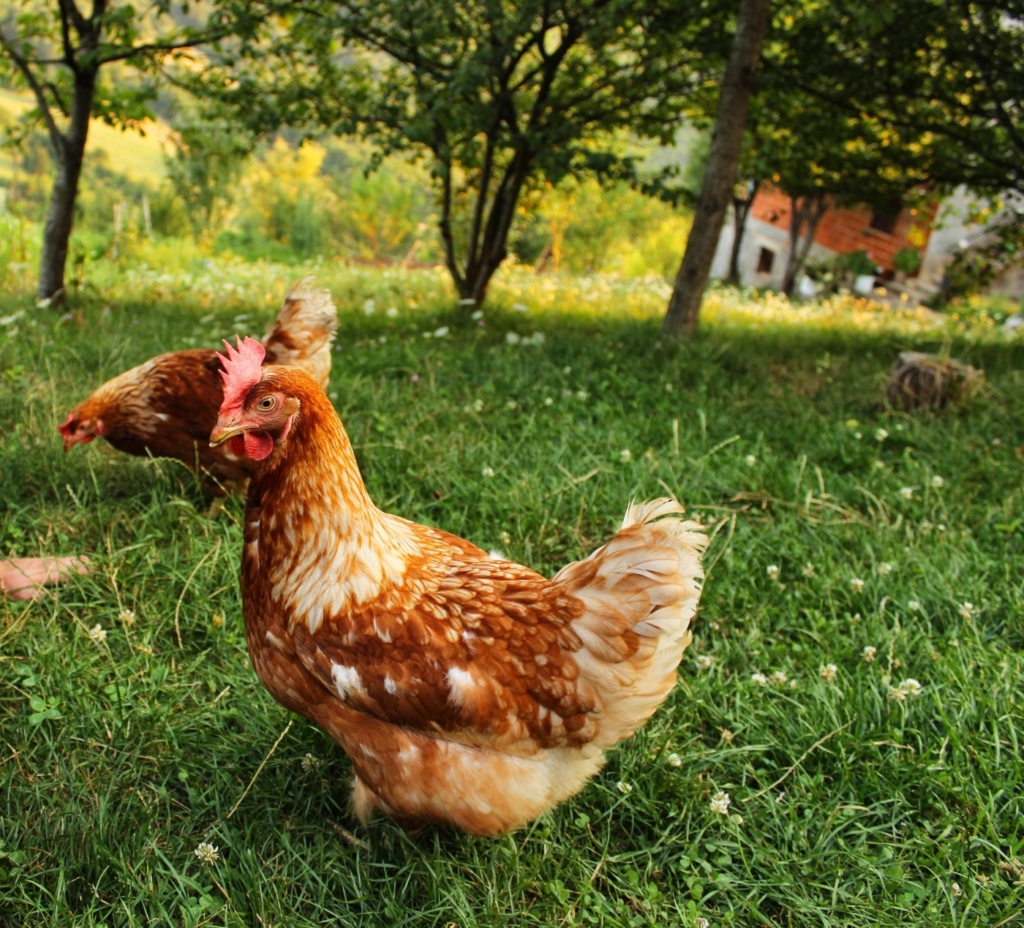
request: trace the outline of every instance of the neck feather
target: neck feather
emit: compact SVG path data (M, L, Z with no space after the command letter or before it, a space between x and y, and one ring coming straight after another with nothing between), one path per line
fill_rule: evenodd
M351 444L334 408L318 388L298 395L301 407L288 439L255 469L248 501L260 510L251 517L259 521L257 549L246 546L246 567L255 567L274 602L289 613L289 622L304 621L315 631L324 615L337 615L348 608L371 599L404 576L407 558L416 552L415 538L405 521L381 512L372 503L361 477Z

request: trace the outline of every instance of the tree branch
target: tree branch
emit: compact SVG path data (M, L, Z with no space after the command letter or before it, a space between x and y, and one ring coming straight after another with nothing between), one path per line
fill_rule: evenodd
M75 52L70 33L69 19L73 21L80 36L84 35L88 27L86 22L77 8L73 0L60 0L59 4L60 12L63 58L62 63L68 67L73 73L78 74L78 63L76 59Z
M87 21L79 10L74 0L59 0L62 13L62 16L66 16L71 22L76 30L80 35L87 31L88 27Z
M102 54L98 60L101 65L136 57L144 57L163 52L169 52L191 48L218 41L230 35L230 30L219 31L199 36L195 36L187 40L164 43L151 43L121 50L115 54Z
M47 82L41 85L44 90L48 90L53 98L56 105L66 119L69 117L70 113L60 94L59 90L55 84L51 82Z
M58 157L64 157L66 141L54 119L43 88L32 71L29 63L16 49L14 45L0 28L0 47L14 62L34 93L41 116L46 125Z

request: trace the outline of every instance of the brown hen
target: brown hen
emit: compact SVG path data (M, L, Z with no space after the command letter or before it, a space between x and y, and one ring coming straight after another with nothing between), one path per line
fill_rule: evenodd
M604 762L604 751L639 728L671 691L700 593L700 555L707 541L698 524L680 520L680 504L667 498L629 506L620 532L585 560L570 564L550 579L443 532L377 510L365 490L349 440L333 407L315 382L300 370L262 365L260 343L249 339L225 358L225 398L211 442L228 440L255 462L246 508L242 576L243 606L249 655L261 680L278 702L322 726L344 748L355 768L354 810L364 822L375 808L406 823L452 824L476 835L494 835L517 827L578 792Z
M66 449L102 437L118 450L132 455L176 458L212 478L211 490L231 489L245 481L252 469L252 461L228 447L211 448L208 440L224 396L219 357L215 349L193 349L162 354L107 381L73 409L59 428ZM327 385L331 368L331 349L337 324L337 313L328 290L312 288L312 277L307 277L290 288L279 313L263 340L268 363L297 366L308 372L324 389Z

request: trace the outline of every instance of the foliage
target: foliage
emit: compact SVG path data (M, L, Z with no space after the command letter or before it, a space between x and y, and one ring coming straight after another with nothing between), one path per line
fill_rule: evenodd
M61 299L64 292L64 274L79 182L92 117L123 129L140 129L153 115L148 105L156 96L155 79L167 62L198 46L215 44L229 35L249 33L264 14L258 3L219 0L203 5L198 26L187 1L176 8L184 24L175 21L172 0L162 0L139 11L129 3L93 0L90 13L82 13L75 0L16 0L21 12L0 25L0 79L30 90L36 102L7 137L16 143L39 125L47 133L56 165L40 262L39 295L46 299Z
M316 124L373 141L383 154L407 152L426 158L436 191L438 226L449 271L461 297L479 302L502 259L521 195L540 182L556 184L566 175L632 176L636 164L620 155L614 133L624 129L638 136L668 140L679 119L682 102L702 78L698 38L719 12L716 0L690 5L637 3L632 0L531 0L514 4L461 0L397 6L389 0L361 3L325 0L298 6L286 29L266 40L289 64L283 68L262 44L254 47L247 72L203 75L204 88L231 102L261 128L275 128L283 121L308 126Z
M922 262L922 255L920 250L915 248L903 248L896 252L893 258L893 267L897 270L909 275L916 274L920 269Z
M807 263L805 267L808 276L819 285L822 294L838 293L844 287L847 291L852 288L857 277L877 274L879 269L876 263L863 248L850 253L836 255L826 259Z
M1024 261L1024 213L1018 209L1008 209L1004 214L993 222L980 242L964 244L958 248L946 269L942 288L936 302L943 304L979 292L992 283L999 274L1011 267L1018 266Z
M1024 192L1024 101L1019 90L1024 84L1024 65L1020 53L1024 25L1024 2L1013 0L947 3L942 0L911 0L897 5L881 0L847 0L837 3L802 5L792 14L792 55L780 61L780 76L795 83L803 91L857 118L871 117L887 126L893 134L892 146L918 150L933 183L949 188L964 184L978 190L996 193L1010 189Z
M680 243L684 241L689 227L689 217L678 213L667 204L643 195L624 182L604 186L593 177L580 181L566 178L557 187L544 191L539 198L536 217L547 228L542 238L550 244L550 269L556 272L562 267L575 272L625 272L631 276L651 271L670 279L679 260Z
M192 111L175 121L175 133L171 138L172 152L165 156L168 180L177 197L184 205L195 239L212 245L212 238L223 223L224 215L233 203L236 183L242 171L244 158L253 150L255 140L240 128L221 119L202 118L200 113Z
M612 750L606 769L577 797L521 833L486 842L432 829L411 837L384 819L362 829L348 818L350 765L322 732L278 707L257 682L246 655L237 584L243 509L234 499L213 519L193 479L175 464L118 456L99 442L63 455L53 422L99 381L158 352L265 327L295 270L280 266L209 263L194 248L180 266L95 266L100 294L76 307L81 321L36 312L27 293L0 296L0 312L30 311L0 330L1 554L90 553L95 571L35 606L0 602L0 703L8 761L0 766L0 923L15 925L275 924L303 928L327 924L696 926L700 917L714 925L911 926L998 921L1023 915L1015 860L1024 859L1020 763L1024 538L1019 520L1019 465L1011 438L1024 428L1021 343L980 328L949 328L954 354L984 368L995 392L962 415L922 419L884 413L878 402L887 367L904 346L933 350L946 333L930 318L851 301L796 309L781 297L712 291L702 340L687 350L656 337L666 291L624 281L500 274L482 328L424 339L450 321L451 284L439 273L320 269L343 311L332 388L375 499L389 510L445 527L549 572L596 547L613 529L629 499L674 491L714 534L702 607L676 692L641 734ZM716 792L729 792L738 822L710 810ZM892 697L908 677L921 681L920 696ZM219 848L208 868L193 853L202 841Z

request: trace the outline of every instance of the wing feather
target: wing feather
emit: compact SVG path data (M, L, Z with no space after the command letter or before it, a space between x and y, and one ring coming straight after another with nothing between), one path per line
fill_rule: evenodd
M340 618L327 616L313 634L299 621L293 632L297 656L321 684L349 707L395 725L420 730L441 731L454 740L526 751L588 741L594 726L589 717L596 707L592 695L581 690L579 669L572 654L583 642L568 626L583 613L584 604L532 570L510 562L482 559L474 549L459 552L433 583L413 585L423 590L414 600L385 596ZM614 653L622 659L621 637Z

